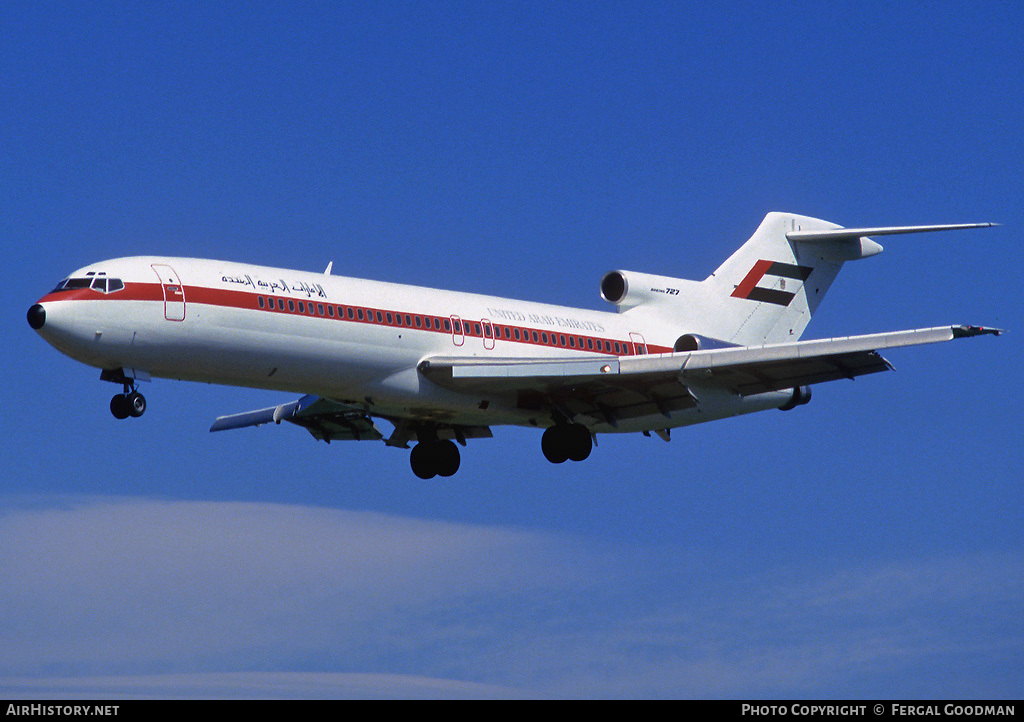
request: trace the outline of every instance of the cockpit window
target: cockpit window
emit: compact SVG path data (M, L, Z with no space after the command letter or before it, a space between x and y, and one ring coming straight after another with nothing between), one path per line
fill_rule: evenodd
M122 280L117 278L109 278L104 274L89 273L86 277L77 277L67 278L59 282L53 290L52 293L90 288L101 293L112 293L124 289L124 284Z

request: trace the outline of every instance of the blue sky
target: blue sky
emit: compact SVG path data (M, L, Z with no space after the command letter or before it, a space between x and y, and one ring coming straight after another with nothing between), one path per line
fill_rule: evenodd
M0 510L0 685L4 695L594 697L1018 697L1024 684L1024 534L1021 530L1020 241L1024 195L1024 10L1018 2L706 4L506 3L225 3L7 3L0 11L1 232L7 257ZM114 387L43 343L25 323L25 310L69 271L98 259L145 253L221 258L342 274L597 308L600 276L614 267L702 280L774 210L817 216L848 226L995 221L996 229L888 239L881 256L847 265L807 331L809 339L964 322L1010 328L1008 335L888 352L898 372L816 387L811 405L677 430L671 443L640 436L605 436L587 463L553 466L542 459L537 432L506 428L464 450L461 472L450 480L423 482L410 474L407 454L373 443L317 444L300 428L273 427L210 435L213 417L290 399L273 393L157 380L144 389L151 406L143 419L117 423L106 408Z

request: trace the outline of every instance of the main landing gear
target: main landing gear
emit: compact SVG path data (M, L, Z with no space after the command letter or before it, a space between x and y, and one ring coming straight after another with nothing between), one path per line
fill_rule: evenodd
M591 431L584 425L577 423L567 424L561 423L546 429L542 437L541 445L544 456L551 462L557 464L565 462L566 460L581 461L589 457L593 446Z
M412 450L410 457L410 464L415 475L422 479L429 479L435 476L450 477L458 471L461 459L459 449L453 441L449 440L426 439L418 443Z

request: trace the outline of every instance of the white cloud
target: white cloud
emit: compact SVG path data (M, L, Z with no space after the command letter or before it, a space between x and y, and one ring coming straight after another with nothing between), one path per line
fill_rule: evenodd
M367 633L387 634L389 623L399 625L434 609L505 590L523 592L539 585L546 589L577 583L575 570L566 564L565 543L543 534L391 517L370 513L263 504L117 500L44 510L9 510L3 515L0 549L6 562L0 592L6 614L0 624L6 644L0 652L0 669L15 673L66 665L75 671L162 666L184 659L205 665L249 656L255 664L265 664L290 648L307 657L326 645L362 645Z
M989 555L841 566L826 570L814 566L746 572L706 552L601 547L595 542L518 529L400 518L373 513L266 504L110 499L5 508L0 514L0 692L9 696L503 697L516 696L747 696L889 692L889 680L906 680L915 696L969 694L986 672L1003 674L987 691L990 696L1021 682L1015 662L1024 647L1024 630L1016 611L1024 600L1024 566L1019 555ZM944 663L958 670L951 682L933 671Z
M13 678L0 681L0 690L11 699L65 698L70 699L337 699L472 699L513 698L520 695L516 690L504 687L405 675L340 673L228 672L58 678Z

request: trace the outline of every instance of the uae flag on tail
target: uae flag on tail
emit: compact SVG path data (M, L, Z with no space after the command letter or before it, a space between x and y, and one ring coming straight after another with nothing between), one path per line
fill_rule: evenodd
M808 278L813 269L809 267L766 260L758 260L731 295L735 297L760 302L765 302L788 307L796 293L785 290L787 278L803 282Z

